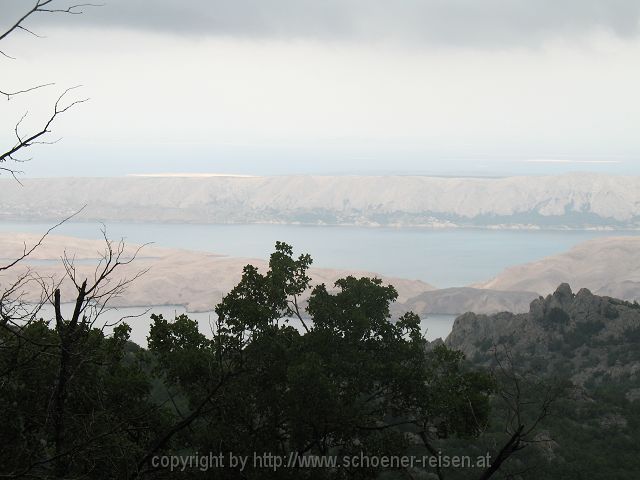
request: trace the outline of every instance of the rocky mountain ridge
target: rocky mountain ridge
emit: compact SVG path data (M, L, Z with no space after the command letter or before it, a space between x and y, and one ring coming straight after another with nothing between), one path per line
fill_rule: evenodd
M87 205L78 219L129 222L206 223L261 223L406 226L508 228L618 228L640 228L640 177L587 174L568 174L557 176L491 178L456 178L413 176L358 176L186 177L62 178L25 179L22 187L10 179L0 179L0 220L52 221L75 212Z
M532 478L559 479L633 479L637 478L640 437L640 305L606 296L598 296L583 288L574 294L568 284L561 284L552 294L533 300L528 313L516 314L505 312L489 316L467 313L457 318L446 343L450 347L462 350L472 366L490 369L497 381L505 390L494 404L496 422L515 417L521 426L544 415L539 432L519 455L536 464ZM504 427L499 423L500 429L494 428L495 433L501 433ZM521 464L513 470L524 471Z
M584 287L574 294L567 283L560 285L553 294L535 299L531 304L528 313L518 314L504 312L488 316L474 313L465 313L455 320L452 331L445 342L450 347L464 352L468 358L479 363L491 363L492 349L506 347L520 358L519 362L547 373L566 373L578 386L605 376L626 380L633 384L640 382L640 305L606 296L597 296Z

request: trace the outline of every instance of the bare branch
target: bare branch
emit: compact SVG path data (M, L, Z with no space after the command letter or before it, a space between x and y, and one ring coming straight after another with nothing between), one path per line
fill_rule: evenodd
M0 41L5 38L14 31L30 16L36 12L41 5L41 1L37 0L34 6L20 17L14 24L7 29L4 33L0 34ZM54 0L46 0L46 2L43 2L44 4L49 3Z
M17 28L26 32L38 38L46 38L43 36L39 35L27 28L23 26L19 25Z
M500 354L496 345L493 349L497 370L493 373L502 380L498 395L506 407L505 432L509 437L495 456L490 467L483 471L477 480L486 480L492 477L512 455L538 441L532 436L539 426L551 413L551 408L565 393L565 386L561 383L556 384L547 380L539 378L532 372L521 373L516 370L510 350L505 346ZM542 399L539 398L542 393Z
M20 94L31 92L38 89L54 85L54 83L45 83L47 84L43 84L28 88L22 90L18 90L13 92L7 92L0 90L0 95L5 96L7 100L11 100L11 98Z
M60 102L71 89L67 89L58 99L55 105L54 112L41 130L23 136L18 133L20 122L16 125L16 134L18 141L13 147L0 154L0 173L5 172L9 174L19 183L17 175L24 172L1 164L11 161L16 162L26 161L14 157L18 152L36 144L47 144L56 142L44 141L40 138L51 132L49 129L56 117L79 103L83 103L86 99L74 101L65 107L61 106ZM99 7L105 5L90 3L77 3L60 7L58 0L32 0L31 5L18 19L5 30L0 32L0 42L18 29L38 38L44 38L24 25L28 18L37 13L62 13L76 15L84 13L84 7ZM50 83L24 89L13 91L0 90L0 94L9 100L16 95L32 91L53 84ZM0 49L0 55L8 59L16 59L4 51Z
M149 244L141 245L127 255L125 251L125 244L123 239L116 243L108 238L105 227L102 231L105 247L95 268L91 280L87 278L81 279L80 274L75 265L75 256L69 256L65 250L62 259L62 263L65 270L65 277L73 284L78 298L83 297L77 303L70 321L76 323L81 323L92 328L103 313L110 309L109 304L123 293L129 285L146 273L149 269L143 269L128 277L116 280L112 278L115 270L132 263L137 257L140 251ZM123 320L102 326L113 326ZM60 300L54 296L54 304ZM54 289L59 292L59 285Z
M296 316L302 324L306 332L307 333L311 332L310 331L300 312L297 296L296 294L293 294L293 300L289 300L288 302L293 308L289 307L291 313L295 314Z
M13 60L17 59L16 58L7 54L3 51L0 51L0 55L4 56L6 58Z
M106 5L104 4L83 3L85 4L76 4L71 6L67 8L59 9L46 9L42 8L38 10L39 12L56 13L63 13L75 15L79 15L84 13L84 9L83 11L82 8L89 7L102 7Z
M23 26L23 23L31 16L36 13L63 13L77 15L84 13L83 7L100 7L105 5L103 4L90 4L92 3L76 4L63 8L51 8L54 3L55 5L55 0L36 0L35 4L28 10L16 21L2 33L0 33L0 41L4 39L17 29L24 30L34 35L39 36L34 33Z
M43 242L48 235L55 229L62 225L66 222L70 220L79 214L85 209L84 205L80 210L65 218L53 226L48 229L40 238L35 244L28 248L25 243L23 250L23 253L16 259L9 264L4 266L0 266L0 272L5 271L11 268L17 264L22 261L34 252Z
M26 117L27 113L24 114L18 122L14 130L17 138L17 143L10 149L4 153L0 154L0 164L10 160L15 162L20 160L15 157L16 153L38 143L42 143L42 138L51 132L50 128L57 118L75 106L90 100L87 98L72 101L64 106L62 103L69 92L81 86L76 86L67 89L59 96L54 105L53 112L42 129L34 133L26 135L21 135L20 131L20 125ZM0 169L13 174L18 172L8 167L2 166Z

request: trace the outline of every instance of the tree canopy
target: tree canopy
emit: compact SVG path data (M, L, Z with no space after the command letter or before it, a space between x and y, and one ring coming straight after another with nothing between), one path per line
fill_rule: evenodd
M462 355L441 345L431 349L421 334L418 316L410 312L393 321L389 307L398 295L394 288L375 278L345 277L332 286L320 285L311 288L307 271L312 261L308 254L294 257L291 245L277 243L266 273L247 265L240 281L216 308L217 318L209 335L202 334L196 321L183 314L172 320L153 315L146 350L128 342L129 327L123 322L110 337L87 321L63 320L54 324L34 320L17 335L6 328L0 354L3 388L0 392L3 452L1 466L4 475L66 478L87 475L93 478L264 478L369 478L404 468L383 466L307 468L308 458L342 459L358 456L427 455L436 452L432 442L449 437L473 438L485 429L494 382L490 374L465 367ZM232 455L250 460L242 469L225 464L207 472L194 468L172 473L158 463L160 458L198 456L206 453L229 460ZM297 460L284 469L272 464L275 458Z

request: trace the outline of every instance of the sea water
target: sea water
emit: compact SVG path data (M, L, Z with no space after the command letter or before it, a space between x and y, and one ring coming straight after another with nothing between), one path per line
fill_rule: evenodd
M273 250L276 241L283 241L293 245L296 253L310 253L316 267L365 270L391 276L422 280L440 288L463 286L490 279L507 267L539 259L546 256L561 253L582 242L594 238L619 235L638 235L638 232L588 231L448 229L281 225L147 224L111 223L106 225L108 235L114 239L124 238L131 243L153 242L159 246L204 251L251 258L266 258ZM53 233L91 239L101 239L100 225L95 223L66 223L56 229ZM49 228L50 224L0 222L0 231L42 233Z

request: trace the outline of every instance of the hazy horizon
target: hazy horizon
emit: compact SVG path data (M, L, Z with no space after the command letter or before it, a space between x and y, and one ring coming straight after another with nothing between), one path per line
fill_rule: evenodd
M470 178L498 178L518 176L551 176L571 174L594 174L640 176L640 163L629 163L622 161L576 161L570 160L550 161L485 161L478 165L468 161L443 161L428 168L419 169L366 166L355 168L348 166L342 167L292 168L286 165L256 165L257 162L246 162L237 165L231 164L225 168L208 168L200 162L177 164L169 161L161 163L168 168L158 168L154 165L137 165L135 169L128 165L106 164L88 166L85 161L69 159L62 163L65 168L59 168L61 163L35 158L21 168L28 170L23 174L19 174L18 178L23 181L33 178L79 177L141 177L166 176L183 177L187 176L198 177L233 176L243 177L288 176L416 176Z
M62 137L60 144L33 147L33 161L25 166L26 176L116 176L137 173L176 172L207 172L264 175L301 174L413 174L474 176L552 174L576 170L640 175L640 97L636 91L640 80L640 5L634 1L540 2L471 2L408 1L392 3L352 0L321 2L275 0L269 6L254 0L244 2L200 1L178 6L169 1L154 2L150 13L141 2L109 1L103 7L84 8L84 15L43 15L30 19L27 26L45 39L20 31L5 40L2 51L16 58L3 80L6 90L53 81L56 85L10 99L0 125L0 140L12 141L14 123L28 110L23 127L37 124L57 96L67 87L82 85L74 97L91 99L57 121L52 140ZM21 10L22 1L0 0L4 25Z

